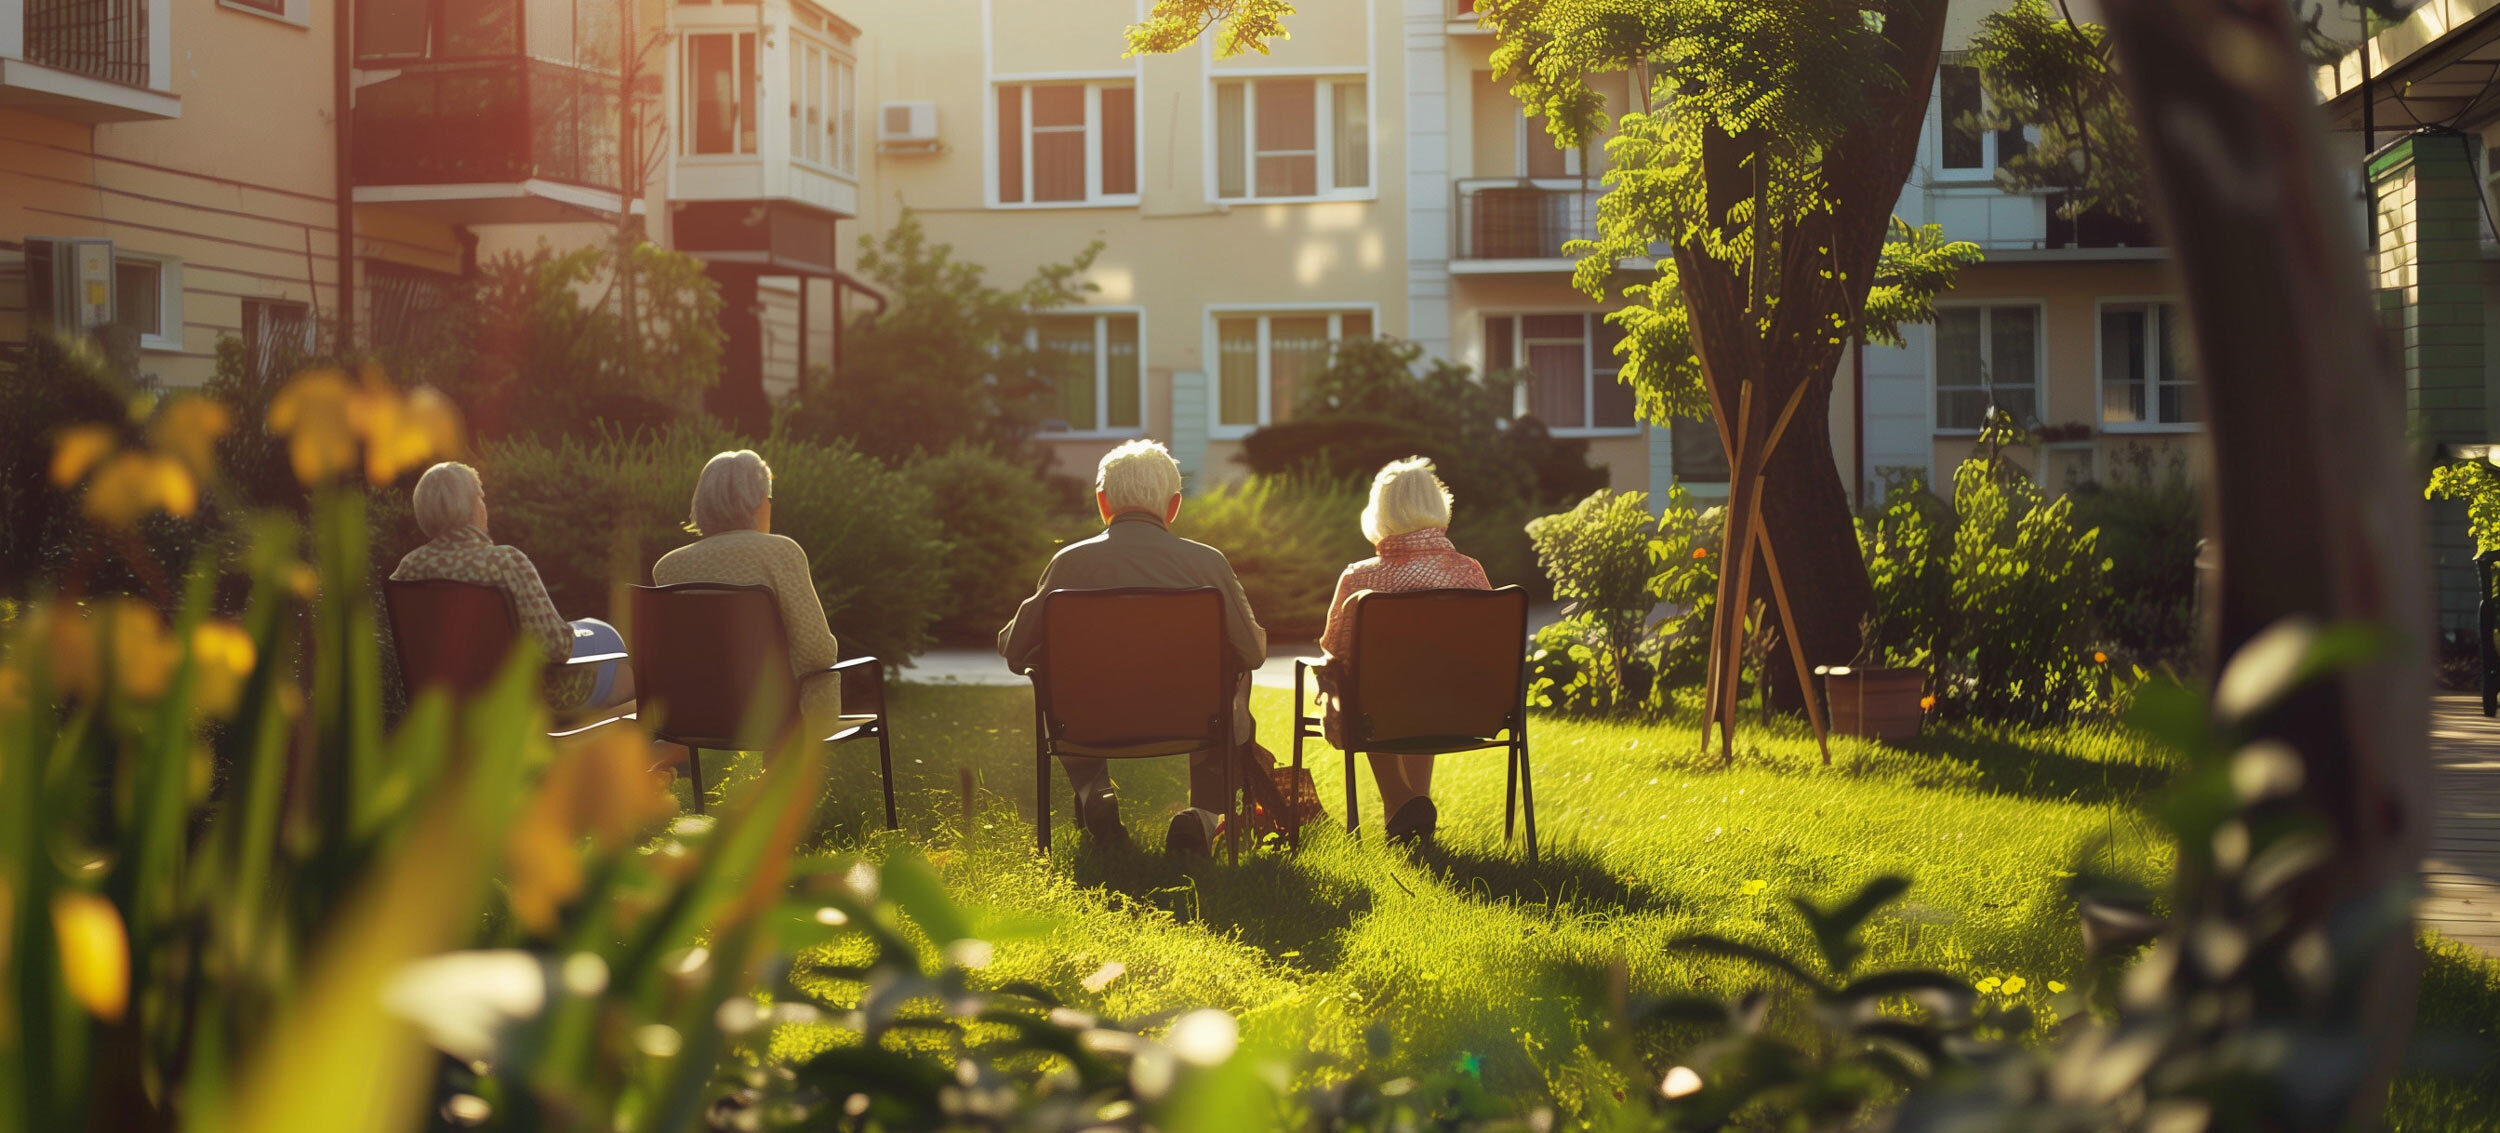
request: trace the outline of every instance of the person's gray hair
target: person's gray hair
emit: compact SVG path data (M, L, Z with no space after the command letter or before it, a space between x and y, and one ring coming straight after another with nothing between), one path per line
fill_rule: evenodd
M772 473L763 458L752 449L718 453L707 462L700 475L693 497L690 520L692 528L699 534L707 536L735 530L753 530L756 512L772 495Z
M1139 439L1121 444L1104 455L1099 462L1096 487L1103 495L1114 515L1128 511L1143 511L1162 517L1171 499L1182 492L1182 478L1176 462L1164 445L1152 440Z
M432 466L421 475L412 492L414 517L421 531L431 539L473 522L482 493L482 484L477 472L465 463L441 462Z
M1446 528L1450 522L1452 502L1450 493L1437 476L1431 460L1421 457L1410 457L1385 464L1374 479L1361 521L1365 536L1376 543L1387 538L1429 528Z

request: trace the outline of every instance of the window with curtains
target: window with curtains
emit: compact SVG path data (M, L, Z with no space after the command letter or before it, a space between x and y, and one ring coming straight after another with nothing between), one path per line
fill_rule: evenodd
M855 71L853 62L825 44L803 36L795 38L790 50L790 152L793 159L844 174L856 173L856 130Z
M1044 432L1134 434L1143 428L1144 376L1141 353L1140 316L1131 312L1095 315L1056 315L1040 317L1028 335L1028 344L1065 355L1069 361L1061 374L1055 413L1043 425Z
M1292 419L1297 396L1326 365L1333 344L1346 339L1368 337L1374 333L1372 314L1364 311L1319 311L1264 314L1223 313L1216 316L1217 422L1220 427L1244 431L1270 423Z
M2185 367L2177 335L2178 309L2168 302L2104 303L2100 309L2100 359L2103 423L2114 428L2190 425L2203 421L2201 397L2192 372Z
M1520 410L1555 431L1629 430L1637 427L1634 392L1619 380L1621 361L1614 352L1624 333L1596 312L1490 315L1485 322L1486 370L1509 371L1523 379Z
M996 86L996 202L1005 205L1040 204L1131 204L1136 203L1138 146L1135 86L1129 81L1003 84Z
M1368 195L1371 188L1371 148L1366 81L1360 76L1325 78L1266 78L1215 82L1217 197L1230 200L1301 199Z
M1935 426L1938 431L1964 432L1981 430L1991 408L2005 413L2021 426L2037 425L2041 342L2040 308L2028 305L1939 307L1935 323Z
M750 32L733 33L688 33L682 39L684 88L679 130L682 152L691 155L753 154L757 152L757 64L755 35Z

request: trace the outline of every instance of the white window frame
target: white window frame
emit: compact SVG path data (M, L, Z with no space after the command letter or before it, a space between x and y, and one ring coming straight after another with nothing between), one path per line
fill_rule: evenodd
M1983 387L1954 386L1949 389L1996 388L1999 383L1993 381L1994 366L1991 310L2002 308L2028 308L2034 312L2033 373L2034 415L2046 407L2048 321L2046 301L2038 298L2006 297L1942 302L1936 303L1937 310L1974 309L1982 310L1980 340L1983 373L1990 378ZM1941 334L1931 332L1928 337L1926 404L1932 436L1978 436L1983 430L1976 428L1949 428L1942 426L1937 403L1944 388L1940 386Z
M1932 184L1993 184L2001 162L1999 130L1982 130L1981 135L1982 164L1977 167L1947 167L1944 161L1944 131L1950 126L1945 117L1942 97L1946 66L1971 66L1949 60L1939 66L1931 92L1928 155ZM2028 142L2035 145L2039 142L2037 127L2026 124L2021 127ZM1983 87L1981 97L1983 110L1990 104Z
M282 11L275 12L230 0L219 0L219 8L248 14L305 30L309 30L311 0L283 0Z
M1371 321L1371 335L1378 338L1384 334L1378 302L1359 302L1207 304L1203 318L1203 332L1209 437L1215 440L1239 440L1275 421L1271 342L1271 322L1275 316L1329 315L1329 342L1343 342L1343 316L1366 313ZM1222 419L1220 323L1225 317L1257 317L1257 346L1258 420L1252 424L1226 424Z
M2109 308L2146 308L2157 321L2183 314L2184 306L2175 296L2105 296L2096 301L2092 330L2094 346L2094 427L2103 433L2154 434L2184 434L2204 431L2204 421L2163 421L2111 422L2103 419L2105 400L2105 349L2101 321ZM2159 392L2164 386L2200 384L2192 380L2170 381L2160 353L2158 328L2148 327L2146 346L2146 401L2148 413L2159 414ZM2174 341L2183 348L2186 344L2174 327Z
M1147 330L1145 308L1134 306L1088 306L1039 312L1037 317L1048 318L1084 317L1092 320L1094 344L1095 419L1094 428L1042 429L1036 433L1037 438L1047 440L1129 439L1146 435L1151 413L1149 398ZM1108 324L1111 317L1133 317L1137 330L1137 369L1139 420L1134 427L1108 427L1110 380ZM1027 328L1025 343L1027 350L1039 350L1039 326Z
M690 27L673 33L677 39L678 107L672 127L677 136L677 160L694 163L743 164L754 162L763 154L766 122L762 74L767 65L763 39L754 28L742 25ZM737 40L742 37L755 41L753 71L732 78L744 80L740 96L755 107L756 137L753 149L703 153L695 149L697 134L694 124L698 96L693 56L696 39L716 35L730 40L730 64L734 72L739 66ZM730 120L734 146L738 115L733 113Z
M1536 316L1583 315L1581 343L1583 356L1581 401L1583 421L1592 423L1578 426L1557 426L1544 421L1549 432L1556 437L1573 438L1624 437L1642 435L1646 428L1636 415L1631 425L1595 425L1595 395L1600 380L1615 381L1623 368L1620 358L1599 353L1599 326L1610 311L1591 311L1583 307L1504 307L1482 311L1478 327L1480 356L1489 349L1489 321L1501 318L1513 319L1512 358L1498 363L1488 357L1485 372L1503 371L1526 372L1524 357L1526 342L1523 319ZM1514 392L1514 416L1526 416L1533 395L1524 384Z
M790 58L792 79L788 96L791 120L799 124L799 144L790 148L789 159L796 165L848 179L857 179L856 144L857 132L856 61L852 53L828 37L794 29L787 48ZM812 77L817 80L820 100L814 107L822 116L812 135L822 139L824 158L808 158L805 146L811 135L804 118L809 106L805 83L810 76L807 60L811 51L816 54L817 67ZM847 119L849 129L841 128Z
M182 261L174 256L130 250L117 246L113 249L116 268L123 263L145 263L156 267L159 271L157 298L159 333L140 335L138 343L140 350L156 352L183 352L184 344ZM119 295L116 283L116 310L118 314Z
M1102 88L1123 85L1132 91L1134 171L1142 190L1145 160L1142 85L1131 72L1075 71L995 75L985 88L984 116L983 190L986 207L993 209L1045 209L1135 207L1140 203L1141 193L1108 194L1102 191L1103 169ZM1020 95L1024 122L1021 147L1022 201L1004 201L999 192L998 148L1003 125L998 116L1000 88L1082 84L1085 90L1086 198L1068 201L1033 201L1034 169L1030 93Z
M1210 68L1204 92L1203 136L1206 140L1203 159L1205 200L1213 205L1377 200L1381 173L1379 151L1378 85L1373 78L1373 66L1278 68ZM1257 194L1257 82L1279 80L1311 80L1314 84L1315 194L1266 196ZM1333 86L1341 79L1357 79L1364 82L1367 184L1359 188L1334 188L1335 155ZM1242 145L1245 196L1222 196L1220 182L1218 88L1230 81L1244 84Z

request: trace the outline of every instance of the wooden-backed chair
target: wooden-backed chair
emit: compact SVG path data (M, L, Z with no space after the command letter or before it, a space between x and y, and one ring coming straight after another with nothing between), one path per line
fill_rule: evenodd
M1218 589L1203 587L1188 589L1130 588L1050 591L1042 600L1043 655L1039 664L1025 671L1034 685L1038 848L1047 853L1051 838L1051 764L1058 755L1123 760L1221 751L1226 783L1225 825L1229 860L1237 861L1240 836L1231 708L1239 664L1225 638L1225 603Z
M519 616L510 595L499 587L448 580L384 580L385 603L405 691L412 701L420 693L439 688L449 692L456 701L466 700L489 687L522 640ZM549 736L563 739L631 717L631 712L601 715L593 708L585 718L567 721ZM626 660L629 654L619 652L579 656L548 664L550 681L565 668Z
M700 758L702 750L771 751L804 723L798 688L808 678L828 672L858 677L872 695L873 712L842 714L839 729L819 739L826 744L869 738L877 740L887 829L897 826L884 672L875 656L854 657L809 673L794 673L788 641L776 600L767 587L702 583L633 587L630 639L635 655L640 716L656 738L688 747L693 807L701 814L706 805ZM845 708L852 703L846 683Z
M1351 645L1339 668L1340 733L1345 743L1346 823L1350 834L1358 829L1355 761L1358 755L1436 755L1501 748L1509 754L1505 807L1505 839L1511 838L1521 811L1525 813L1528 860L1535 862L1538 854L1526 719L1526 649L1528 596L1519 586L1507 586L1493 590L1439 589L1398 592L1361 591L1350 597L1343 615L1352 619ZM1293 767L1302 768L1304 740L1324 737L1324 716L1312 711L1308 677L1321 661L1297 659ZM1291 834L1298 847L1299 826Z

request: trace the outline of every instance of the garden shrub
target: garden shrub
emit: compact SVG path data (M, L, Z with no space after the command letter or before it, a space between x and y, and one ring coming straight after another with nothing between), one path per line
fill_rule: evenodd
M1600 711L1632 707L1647 699L1656 672L1636 656L1648 632L1654 599L1649 585L1655 573L1652 544L1660 528L1658 519L1648 511L1646 492L1613 493L1600 490L1568 511L1530 521L1526 528L1557 599L1570 604L1564 620L1538 635L1539 654L1531 663L1554 670L1541 693L1558 706ZM1569 655L1571 667L1549 652L1558 649Z
M2201 498L2181 465L2155 470L2149 451L2138 447L2117 476L2079 486L2072 494L2075 526L2100 531L2099 550L2111 563L2097 616L2102 635L2132 660L2146 665L2186 663L2194 647L2198 601L2197 555L2203 536Z
M704 462L719 451L753 446L775 472L774 529L805 548L828 619L848 655L871 653L896 663L926 648L933 614L944 606L946 544L928 492L907 477L843 445L813 445L776 438L751 443L715 429L691 426L657 434L489 442L476 455L488 498L493 537L530 555L559 610L569 618L620 614L624 585L648 582L650 566L660 555L697 537L684 529L695 482Z
M1246 478L1186 499L1174 529L1181 535L1224 551L1241 581L1254 612L1274 641L1314 641L1322 631L1335 583L1345 565L1373 554L1359 527L1364 495L1353 484L1310 476L1267 476Z
M943 600L934 613L931 632L936 641L956 645L987 645L1013 614L1056 548L1054 520L1067 503L1065 495L1030 472L980 447L959 443L941 453L918 455L902 467L903 475L927 494L948 548L941 569Z

